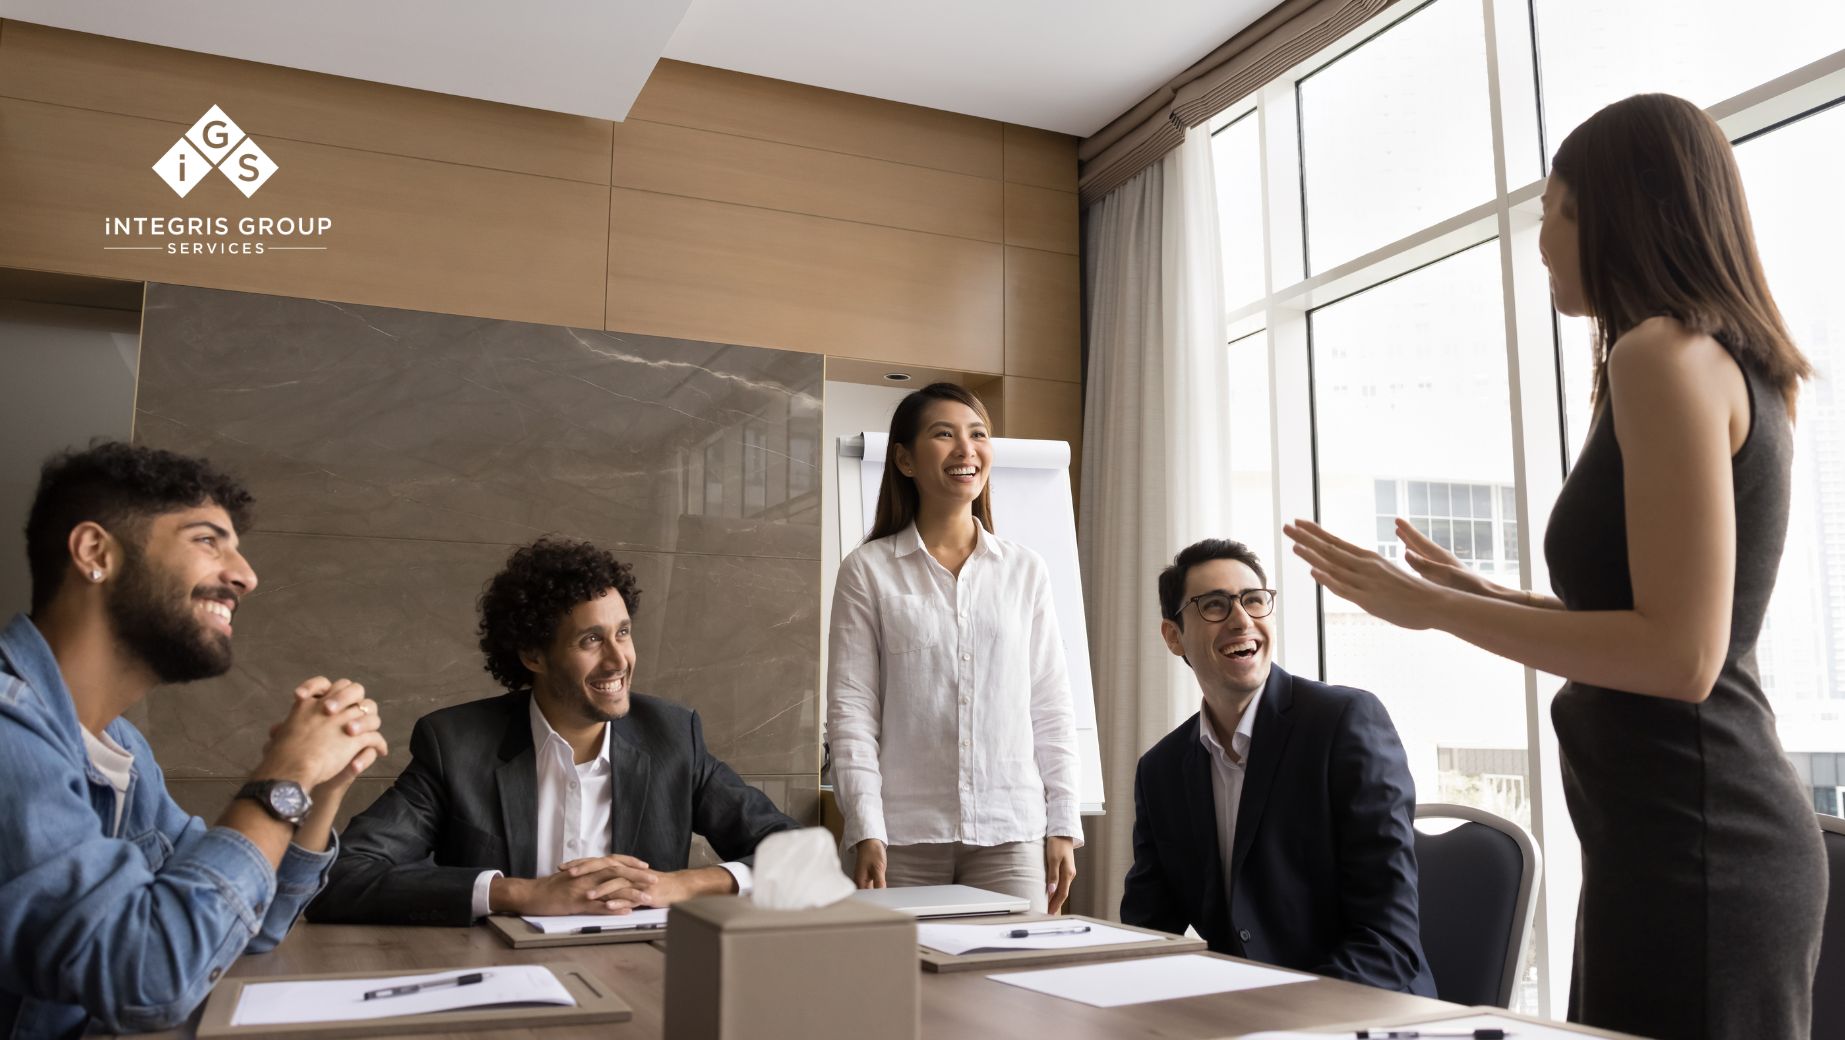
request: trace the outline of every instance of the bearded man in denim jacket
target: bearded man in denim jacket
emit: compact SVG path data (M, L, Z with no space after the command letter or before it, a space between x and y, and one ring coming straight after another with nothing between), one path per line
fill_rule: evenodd
M258 580L237 546L252 501L248 492L201 460L115 442L52 459L44 468L26 530L32 587L31 610L0 630L0 982L0 1037L72 1037L92 1025L112 1033L165 1028L183 1022L238 955L273 948L323 884L336 852L331 822L354 777L385 751L376 705L356 683L312 678L293 691L251 780L212 826L185 813L171 800L147 740L121 715L159 685L223 675L231 663L232 617Z

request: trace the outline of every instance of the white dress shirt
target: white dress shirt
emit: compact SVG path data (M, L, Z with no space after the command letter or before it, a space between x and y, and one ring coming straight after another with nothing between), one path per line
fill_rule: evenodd
M554 730L539 708L535 695L528 703L536 770L536 848L535 877L542 878L555 873L560 864L583 858L608 856L612 850L612 800L613 788L609 729L605 724L599 753L587 763L575 763L572 746ZM478 874L473 890L472 911L477 918L490 912L490 882L502 872L491 870ZM750 892L751 870L742 863L727 863L722 866L737 880L740 893Z
M828 712L832 773L848 846L868 838L895 845L956 841L983 846L1065 835L1082 844L1072 699L1046 564L1035 552L982 530L958 578L931 556L913 525L892 536L861 545L841 563L832 608L829 655Z
M1258 690L1245 709L1231 737L1231 748L1226 750L1215 735L1208 704L1201 708L1199 719L1200 740L1213 762L1212 782L1217 824L1217 834L1226 905L1232 893L1232 859L1237 821L1257 707L1263 692Z

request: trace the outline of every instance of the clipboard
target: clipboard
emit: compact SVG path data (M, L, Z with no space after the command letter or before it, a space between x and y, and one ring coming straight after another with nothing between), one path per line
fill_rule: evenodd
M484 918L485 925L510 947L520 949L589 945L662 940L667 932L663 927L641 927L591 933L547 933L531 925L518 916L495 914Z
M604 982L581 964L565 962L547 965L576 1001L576 1007L530 1006L483 1008L345 1021L233 1026L230 1021L246 985L276 982L397 977L406 974L405 969L375 972L344 972L228 978L213 989L205 1005L195 1036L201 1039L282 1036L304 1038L335 1038L442 1032L495 1028L515 1028L621 1022L633 1018L633 1009ZM472 966L429 968L415 971L463 971Z
M1207 945L1204 940L1087 917L1069 915L1023 919L1016 915L1008 920L1026 924L1036 921L1078 922L1143 933L1148 941L1100 946L1042 950L1013 950L972 952L956 955L918 945L918 951L923 970L934 973L948 973L987 969L1069 964L1144 957L1172 953L1204 951ZM967 923L987 923L984 920L967 919Z

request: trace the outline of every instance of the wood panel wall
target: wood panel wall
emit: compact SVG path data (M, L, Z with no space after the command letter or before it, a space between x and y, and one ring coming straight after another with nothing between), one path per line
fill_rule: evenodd
M193 285L807 351L841 358L948 369L991 378L1006 435L1080 438L1079 286L1075 140L1064 135L672 61L661 61L625 123L566 116L6 21L0 23L0 267ZM330 215L335 221L324 250L207 257L104 249L106 216ZM148 167L215 103L278 162L278 174L249 200L214 176L181 201Z

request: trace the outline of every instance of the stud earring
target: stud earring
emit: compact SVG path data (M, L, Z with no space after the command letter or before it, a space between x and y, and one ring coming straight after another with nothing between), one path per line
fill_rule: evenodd
M104 573L99 570L91 570L90 577L93 582L101 582Z

